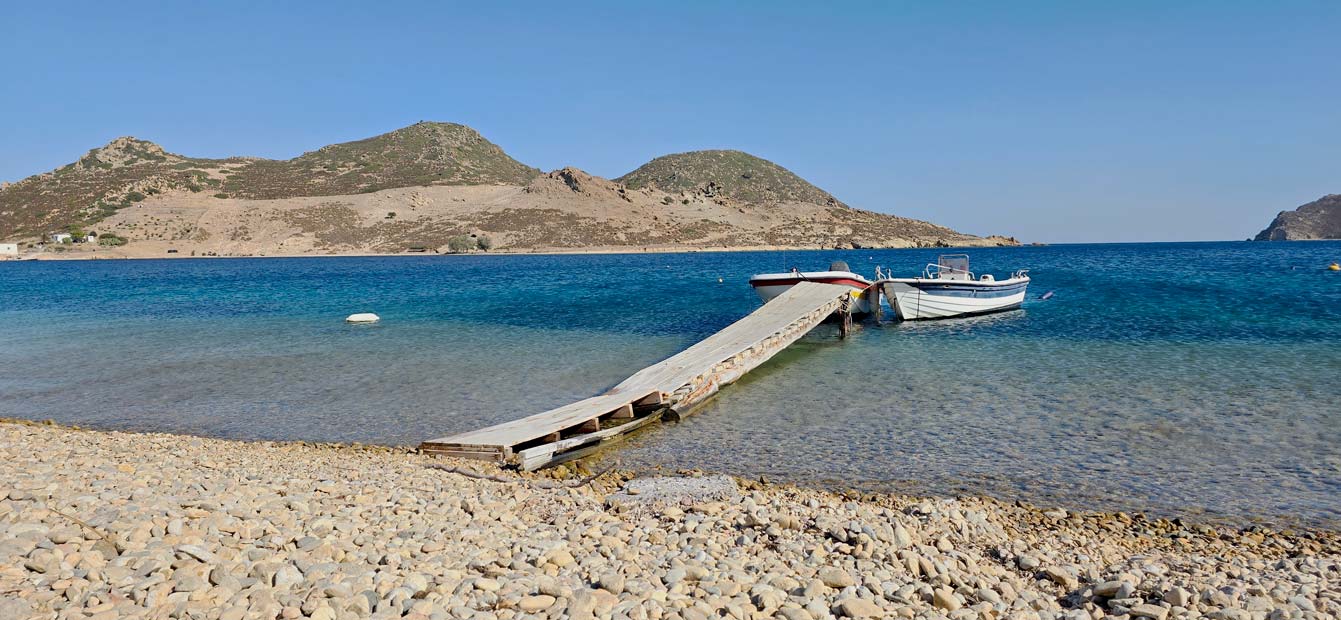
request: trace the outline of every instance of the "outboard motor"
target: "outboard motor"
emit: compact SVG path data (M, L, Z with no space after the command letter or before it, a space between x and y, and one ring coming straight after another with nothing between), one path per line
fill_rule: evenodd
M829 271L833 271L850 272L850 268L846 262L841 260L832 261L829 267Z

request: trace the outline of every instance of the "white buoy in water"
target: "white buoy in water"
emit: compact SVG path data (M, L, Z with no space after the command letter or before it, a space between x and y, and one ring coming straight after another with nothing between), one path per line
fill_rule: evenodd
M346 318L346 322L351 323L372 323L377 322L381 319L379 316L373 313L357 313L351 315Z

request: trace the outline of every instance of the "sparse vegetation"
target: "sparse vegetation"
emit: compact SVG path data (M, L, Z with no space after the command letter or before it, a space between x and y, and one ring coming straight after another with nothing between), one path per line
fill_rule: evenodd
M98 237L98 245L113 247L125 245L128 240L113 233L106 233Z
M451 253L461 253L470 251L476 247L476 243L468 236L462 235L458 235L450 238L447 243L448 249Z
M395 219L397 214L393 211L389 211L386 215L384 219L391 220Z
M145 194L141 193L137 191L132 191L126 195L125 199L131 203L143 202L146 198Z
M493 242L491 238L485 235L480 235L476 240L476 245L479 250L487 252L493 248Z

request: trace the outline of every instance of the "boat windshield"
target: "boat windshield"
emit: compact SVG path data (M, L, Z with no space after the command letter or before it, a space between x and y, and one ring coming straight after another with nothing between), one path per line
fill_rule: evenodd
M928 265L928 276L940 279L973 280L973 275L969 270L969 259L967 254L950 254L939 256L936 265Z

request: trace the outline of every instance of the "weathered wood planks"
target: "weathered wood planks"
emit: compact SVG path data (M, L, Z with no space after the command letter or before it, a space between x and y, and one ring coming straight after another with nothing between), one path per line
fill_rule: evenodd
M562 459L564 453L605 442L657 420L668 408L680 416L791 344L835 312L845 312L851 304L848 298L853 288L804 281L745 317L682 352L638 372L605 393L538 414L481 429L423 442L420 447L425 452L513 463L529 471Z

